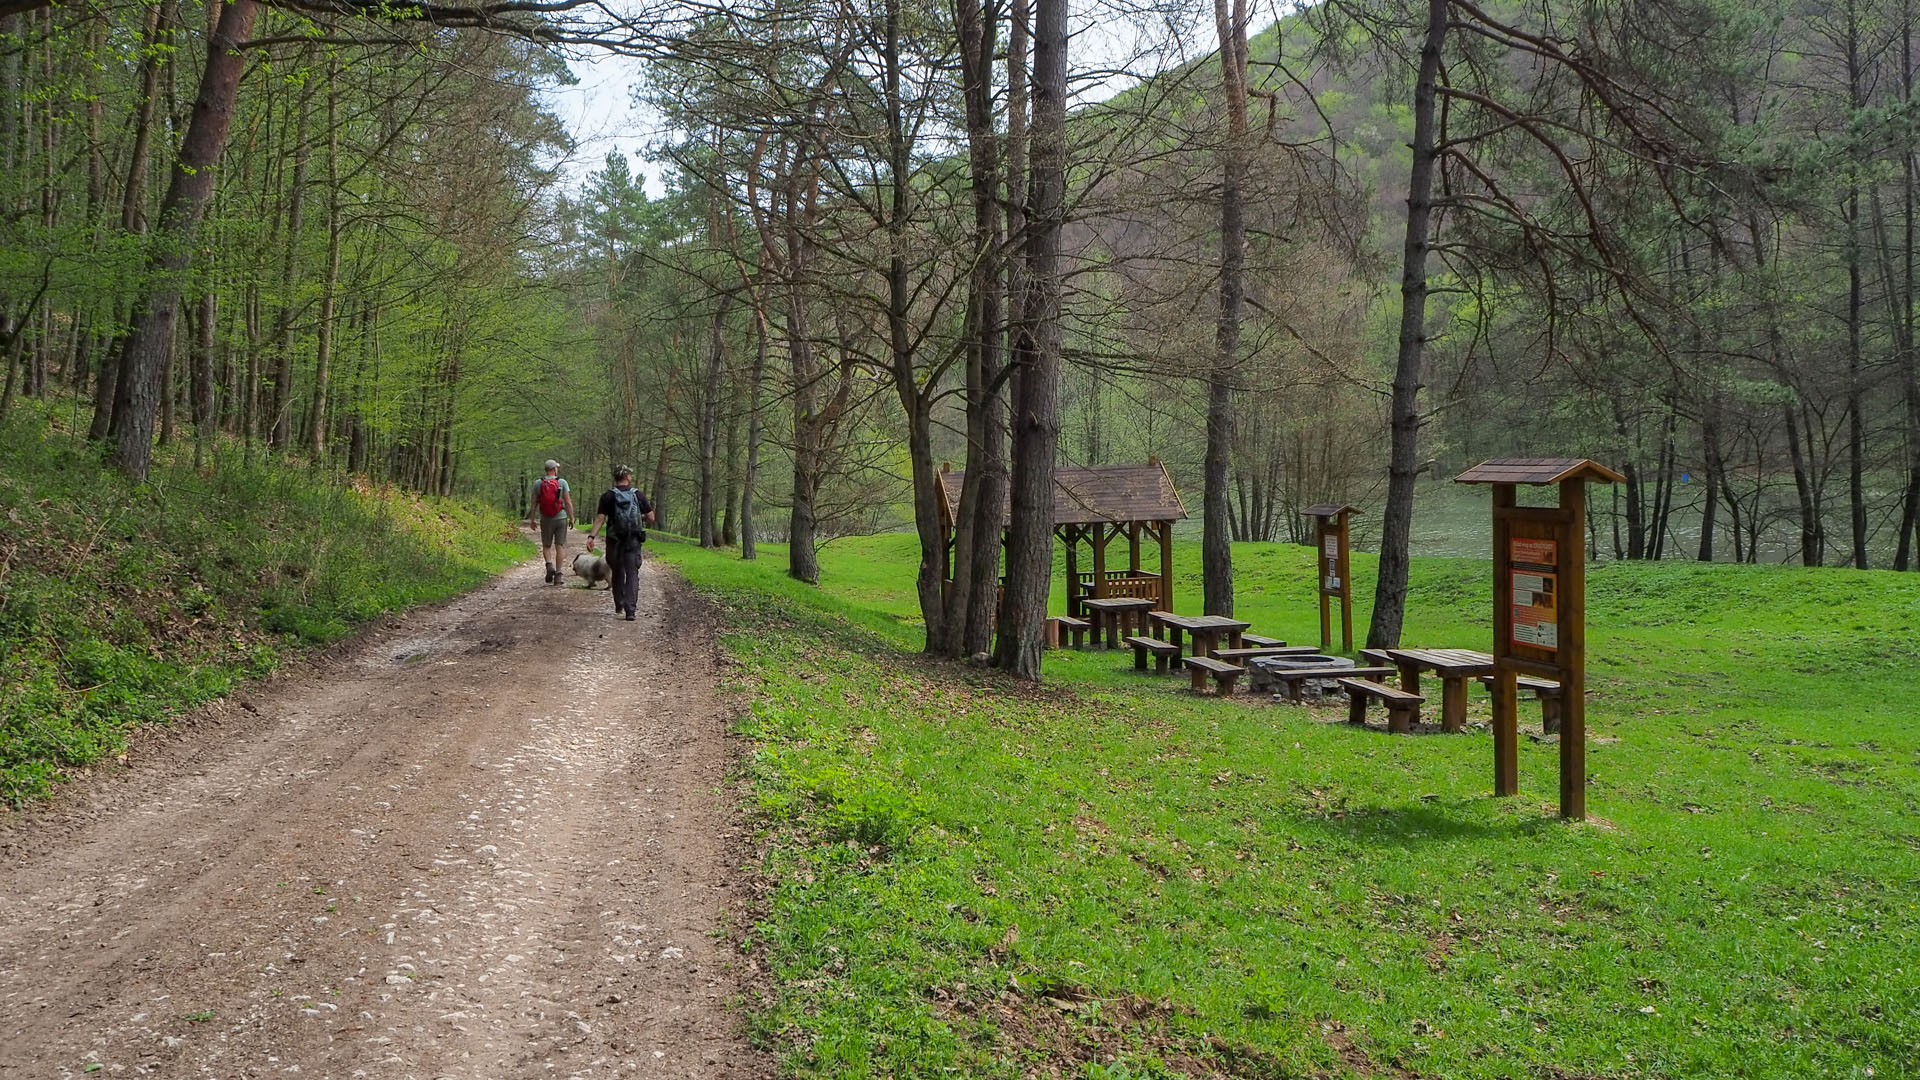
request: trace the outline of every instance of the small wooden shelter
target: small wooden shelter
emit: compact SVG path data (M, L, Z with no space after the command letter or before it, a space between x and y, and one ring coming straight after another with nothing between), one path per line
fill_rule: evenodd
M1189 516L1163 464L1156 460L1143 465L1060 468L1055 471L1054 529L1056 537L1064 543L1068 582L1068 614L1081 616L1080 601L1091 598L1138 597L1152 599L1160 610L1173 610L1172 524ZM952 585L954 533L967 473L944 468L936 480L942 499L943 558L942 580ZM1124 568L1109 568L1109 546L1123 535L1127 540ZM1158 565L1151 572L1143 567L1143 544L1158 546ZM1080 570L1081 544L1090 547L1091 570Z

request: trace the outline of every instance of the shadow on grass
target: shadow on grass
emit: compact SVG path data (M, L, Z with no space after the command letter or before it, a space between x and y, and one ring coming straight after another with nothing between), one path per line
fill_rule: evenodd
M1490 819L1485 804L1494 797L1483 796L1446 804L1353 807L1295 816L1295 825L1302 831L1315 831L1352 846L1377 848L1406 847L1441 842L1504 840L1530 840L1561 827L1556 818L1523 813L1504 814Z

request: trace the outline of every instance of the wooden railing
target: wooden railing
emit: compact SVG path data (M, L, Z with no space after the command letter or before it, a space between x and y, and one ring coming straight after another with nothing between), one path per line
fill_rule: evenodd
M1153 600L1157 603L1162 600L1161 579L1158 575L1137 574L1131 571L1108 571L1105 575L1103 595L1112 598L1144 598ZM1095 575L1089 571L1077 574L1073 607L1077 614L1078 600L1095 596Z

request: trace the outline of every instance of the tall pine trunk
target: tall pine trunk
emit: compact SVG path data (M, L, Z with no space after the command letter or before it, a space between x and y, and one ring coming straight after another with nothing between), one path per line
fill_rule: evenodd
M1428 22L1421 50L1414 97L1414 128L1401 287L1402 305L1397 358L1391 396L1389 476L1373 609L1366 641L1370 648L1384 648L1399 645L1408 587L1411 523L1418 471L1419 393L1423 365L1428 287L1427 276L1437 138L1436 84L1447 25L1447 0L1428 0Z
M1244 286L1245 233L1243 195L1247 135L1246 0L1214 0L1228 122L1227 138L1221 150L1220 253L1219 305L1214 359L1209 373L1204 472L1202 564L1204 613L1231 616L1234 611L1230 471L1235 419L1232 383L1237 365Z
M1053 570L1054 476L1060 426L1058 400L1062 340L1061 309L1063 286L1059 253L1065 206L1066 162L1065 123L1067 88L1068 0L1038 0L1034 3L1031 150L1025 250L1028 281L1020 330L1021 348L1014 359L1022 368L1012 427L1013 451L1005 599L1000 616L999 665L1017 677L1036 681L1040 678L1047 603Z

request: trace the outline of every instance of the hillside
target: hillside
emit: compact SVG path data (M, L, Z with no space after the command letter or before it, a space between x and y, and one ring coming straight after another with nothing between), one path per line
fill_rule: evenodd
M179 455L162 454L150 483L131 487L73 432L67 402L23 401L0 428L0 803L16 804L46 794L58 779L125 752L129 731L230 691L304 647L334 641L368 619L454 596L526 553L511 524L497 512L468 502L422 497L249 456L238 445L220 444L212 468L197 472Z

